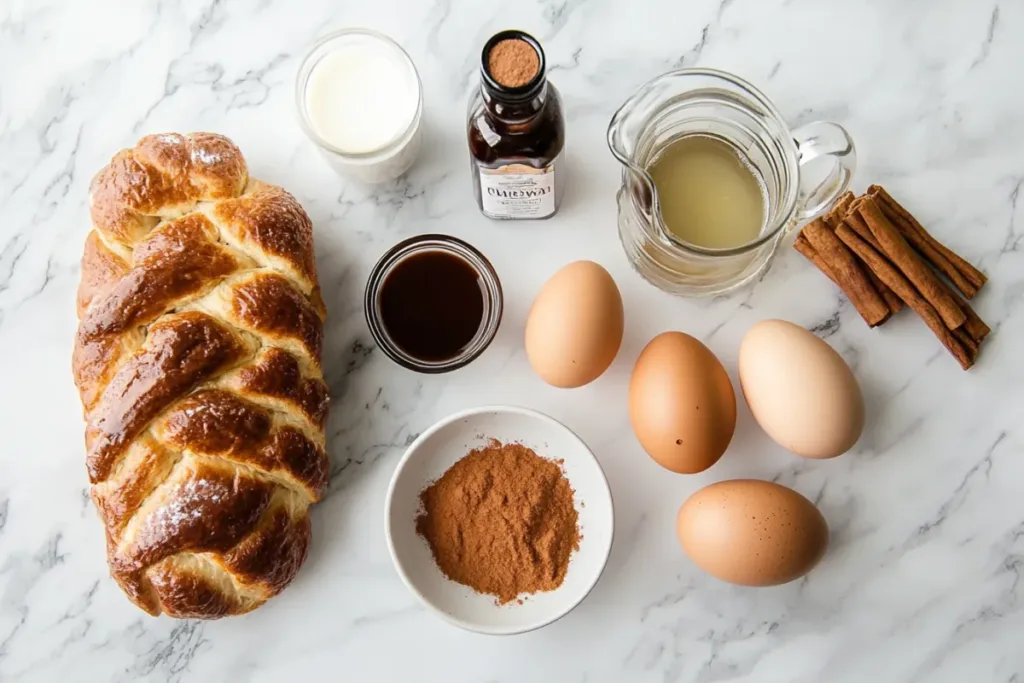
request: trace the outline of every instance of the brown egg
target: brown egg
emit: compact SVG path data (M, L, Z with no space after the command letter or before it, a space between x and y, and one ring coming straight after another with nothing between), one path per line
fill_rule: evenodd
M739 376L743 393L756 421L775 442L799 456L818 459L836 457L851 449L861 435L865 418L864 400L856 378L841 356L826 343L804 328L783 320L765 320L754 325L743 338L739 353Z
M829 533L825 520L813 503L791 489L775 483L756 480L729 480L710 485L694 493L680 508L677 519L677 534L684 551L699 567L723 581L746 586L768 586L786 583L805 575L819 562L827 549Z
M525 334L525 350L531 366L544 381L556 387L569 388L582 386L596 379L610 366L618 352L623 335L624 315L621 295L611 275L602 266L590 261L578 261L563 267L548 280L535 298L527 319Z
M644 348L637 361L631 378L629 394L629 411L632 427L641 445L654 460L665 468L678 473L695 473L705 470L719 460L731 441L736 425L736 399L728 374L715 355L697 339L679 332L666 332L656 337Z

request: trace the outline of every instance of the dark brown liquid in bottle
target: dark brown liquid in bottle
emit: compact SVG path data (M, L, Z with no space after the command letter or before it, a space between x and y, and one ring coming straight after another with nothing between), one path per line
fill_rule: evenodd
M498 32L485 46L482 56L481 89L472 101L468 117L467 134L472 163L472 176L478 207L493 218L547 218L556 213L564 191L564 170L557 162L565 146L565 124L560 94L553 84L546 80L544 55L539 43L527 34L515 30ZM551 213L533 214L527 212L491 214L484 207L484 190L481 179L481 172L498 170L504 167L523 166L541 170L548 169L554 165L554 209ZM503 41L526 42L536 50L539 71L529 83L517 88L510 88L497 81L489 69L490 49Z
M506 115L520 117L511 121L493 116L478 115L469 122L468 136L471 154L479 164L489 167L496 167L510 163L517 163L543 168L553 162L564 147L564 126L560 96L552 85L548 84L547 99L542 103L528 103L515 107L509 106L505 108ZM479 187L479 177L475 183Z
M483 284L477 270L460 257L440 251L427 251L407 257L395 265L382 284L379 297L382 324L392 341L407 354L423 361L438 362L456 357L475 337L484 317L484 301Z

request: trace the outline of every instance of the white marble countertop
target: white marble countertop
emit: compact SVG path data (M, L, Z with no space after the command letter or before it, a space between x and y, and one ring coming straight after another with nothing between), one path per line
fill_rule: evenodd
M1020 90L1024 4L1017 2L869 2L758 0L529 0L503 4L461 0L422 1L134 0L98 3L10 0L0 4L0 241L0 681L595 681L1008 682L1024 680L1024 431L1022 423L1024 302L1024 96ZM286 593L249 616L207 623L152 619L132 607L106 573L102 528L87 497L80 407L70 373L78 263L88 226L87 181L113 153L149 131L221 131L239 143L255 176L289 188L314 220L321 280L329 309L325 365L335 401L328 431L333 474L329 495L313 511L314 541L307 564ZM880 330L869 331L835 289L794 252L786 250L758 286L713 302L674 299L655 290L630 271L616 239L614 198L620 173L603 140L610 113L642 82L676 65L731 69L764 89L793 124L826 117L846 124L860 146L857 189L882 182L924 218L936 234L991 275L977 307L995 330L976 368L965 375L916 317L904 314ZM532 634L496 639L463 632L438 621L404 588L389 561L383 530L384 491L404 445L449 412L483 403L527 404L567 423L593 447L608 474L616 503L616 542L605 575L589 598L567 618ZM786 317L823 335L854 366L869 402L869 426L856 450L832 462L803 461L771 444L742 405L737 436L722 462L699 476L672 475L652 464L630 432L625 394L631 365L647 340L670 328L705 339L734 376L738 342L753 321ZM369 25L393 36L411 52L425 82L427 138L421 161L405 179L370 191L341 182L324 164L295 124L292 85L299 56L316 35L343 25ZM538 225L494 223L480 217L472 198L463 128L465 101L477 81L477 56L485 37L508 26L526 28L542 40L567 109L570 186L558 217ZM467 238L491 258L504 282L508 310L496 343L476 363L449 376L423 377L404 371L375 351L362 317L361 292L372 261L399 238L435 230ZM769 590L731 587L702 574L682 554L673 532L677 506L701 485L739 475L776 479L817 500L834 533L830 553L807 580ZM598 260L616 276L626 304L627 336L613 368L595 384L570 393L547 387L529 370L520 340L533 293L560 265L582 257Z

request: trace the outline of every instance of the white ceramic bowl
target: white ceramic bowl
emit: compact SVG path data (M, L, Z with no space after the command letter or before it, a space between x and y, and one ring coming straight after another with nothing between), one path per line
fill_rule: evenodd
M611 549L614 529L612 500L607 481L597 459L583 441L561 423L536 411L517 407L493 406L470 409L447 417L424 432L405 452L392 478L386 500L386 532L389 549L399 575L414 594L441 617L464 629L491 634L514 634L540 628L568 613L585 598L601 576ZM544 457L564 460L564 472L575 492L574 498L582 537L579 550L573 554L563 584L555 591L535 593L521 604L496 605L493 596L482 595L446 578L436 566L427 542L416 534L415 518L420 509L419 493L471 450L485 444L490 437L503 442L520 442Z

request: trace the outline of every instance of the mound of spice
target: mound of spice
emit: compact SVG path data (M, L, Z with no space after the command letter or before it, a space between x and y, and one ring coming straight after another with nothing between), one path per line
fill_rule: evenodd
M428 543L438 566L449 579L468 586L478 592L495 596L497 604L506 604L521 595L557 589L565 578L571 554L579 548L580 537L573 492L561 469L561 462L545 459L523 445L492 440L484 447L473 450L447 470L442 477L421 492L422 511L416 521L417 531Z
M882 324L905 306L917 313L965 370L974 365L982 342L991 331L966 300L974 297L988 279L982 272L937 240L900 204L881 186L871 185L866 194L858 198L846 192L826 216L811 221L797 237L793 247L809 260L841 289L869 326L874 327Z
M492 48L488 55L488 70L493 78L501 85L510 88L522 87L531 82L540 69L540 59L535 49L526 41L519 39L507 39L499 42Z

